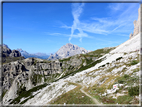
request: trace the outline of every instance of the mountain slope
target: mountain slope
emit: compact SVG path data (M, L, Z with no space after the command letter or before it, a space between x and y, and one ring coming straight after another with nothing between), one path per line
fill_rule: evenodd
M111 53L118 52L126 52L126 53L138 50L140 49L140 33L138 34L132 38L128 40L122 44L117 47L116 49L111 52Z
M67 88L69 83L75 83L71 85L76 86L80 84L81 84L85 87L89 88L86 88L88 93L92 93L91 96L94 95L99 97L101 99L99 99L102 103L111 103L109 102L115 103L113 104L118 103L126 104L128 103L124 101L129 98L128 102L132 104L138 104L139 98L137 94L133 96L128 96L129 90L130 85L135 88L139 83L139 79L138 79L140 63L139 62L139 51L134 51L139 49L140 45L140 33L133 38L134 39L129 40L122 44L117 47L109 53L105 55L98 59L104 58L103 61L95 65L95 66L81 72L77 73L73 76L69 76L69 77L65 79L61 79L57 82L51 83L51 85L46 87L38 94L33 98L27 101L24 105L30 105L28 104L37 105L45 105L49 103L50 102L55 102L55 103L66 94L67 95L68 94L70 90L75 90L75 87L70 88ZM120 85L119 88L114 88L114 91L112 91L113 86L118 86L116 85ZM63 91L59 91L57 92L53 90L57 89ZM128 97L123 100L119 100L125 97ZM50 89L52 89L51 93L48 93ZM98 92L94 94L94 89ZM61 83L66 85L62 86L61 87ZM109 100L107 102L103 99L105 99ZM128 93L123 93L123 91L125 91ZM105 95L109 95L106 98ZM119 82L121 81L126 81L124 82ZM121 88L122 84L124 86ZM136 45L133 47L131 46ZM62 104L64 103L59 102ZM76 97L75 94L74 97ZM100 97L103 96L105 97Z

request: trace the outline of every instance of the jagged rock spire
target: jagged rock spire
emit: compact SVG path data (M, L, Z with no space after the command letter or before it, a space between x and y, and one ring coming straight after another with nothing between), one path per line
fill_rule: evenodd
M130 37L130 39L134 36L138 34L139 32L140 34L140 19L141 15L140 11L141 9L141 5L140 8L138 10L138 20L134 20L133 25L134 23L134 29L133 34L131 33L129 37Z

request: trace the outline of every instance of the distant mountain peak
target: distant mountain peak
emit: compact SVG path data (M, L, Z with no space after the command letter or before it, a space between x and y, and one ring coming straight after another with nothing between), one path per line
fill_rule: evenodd
M78 54L82 54L87 53L89 52L85 49L76 45L70 44L72 43L67 43L67 44L62 46L54 55L52 55L47 59L49 60L53 60L61 58L65 58Z
M19 50L23 57L24 56L25 58L36 57L34 58L46 59L50 56L48 55L47 54L38 52L38 53L31 54L25 51L20 48L16 50L18 50L18 52Z
M2 45L5 46L7 48L9 48L8 45L4 44Z

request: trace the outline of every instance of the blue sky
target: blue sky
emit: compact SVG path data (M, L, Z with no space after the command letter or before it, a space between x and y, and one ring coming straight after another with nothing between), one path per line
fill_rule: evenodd
M129 34L132 33L134 28L133 21L138 19L138 9L140 5L139 3L3 3L3 43L8 45L12 49L23 48L21 49L25 50L30 53L35 53L39 52L44 53L53 53L57 51L62 46L68 43L74 44L84 48L87 50L95 50L100 48L117 46L129 39Z

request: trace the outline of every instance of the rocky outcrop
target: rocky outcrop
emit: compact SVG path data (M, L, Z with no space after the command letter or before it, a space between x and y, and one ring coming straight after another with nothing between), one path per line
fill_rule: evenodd
M88 52L86 49L79 47L76 45L70 44L72 43L67 43L67 44L61 47L54 55L49 55L51 56L47 59L49 60L53 60L58 59L65 58L76 55L77 54L84 54Z
M13 62L11 61L21 60L25 58L23 57L22 57L20 52L16 50L11 50L8 46L4 44L3 47L1 44L0 47L0 53L2 48L2 53L0 55L3 57L1 58L0 56L0 61L2 61L4 63Z
M35 64L37 65L34 65L34 71L38 74L47 75L51 74L62 73L62 68L61 70L62 65L63 64L58 61L53 61L48 63L43 63L39 62Z
M24 71L25 71L24 65L20 62L18 61L15 62L6 64L3 65L2 80L3 85L3 89L8 90L10 88L13 81L16 77L18 75Z
M134 36L138 34L140 31L140 15L141 17L140 11L140 7L138 10L138 20L136 21L135 19L133 23L134 23L134 29L133 34L131 33L129 37L130 39Z
M9 56L12 51L11 50L7 45L3 45L3 46L4 47L0 46L0 51L2 47L3 48L3 52L2 57L6 57Z
M2 57L9 57L7 56L12 57L20 57L21 55L21 53L19 51L15 50L11 50L8 46L4 44L3 46L4 47L0 46L0 51L1 49L2 48L3 50Z
M54 53L56 54L51 54L48 59L49 60L56 60L61 58L63 58L58 55L59 54Z
M26 88L24 89L28 90L32 88L37 85L44 83L44 77L49 75L50 74L62 73L62 64L58 61L52 61L48 62L46 61L44 62L43 60L35 58L28 58L21 61L17 61L8 63L3 65L2 80L2 89L5 91L7 91L4 97L3 96L3 101L6 105L7 102L9 104L12 100L10 99L13 99L17 97L17 93L19 89ZM35 75L37 80L38 76L39 74L39 77L43 77L43 80L41 81L34 81L31 79L35 79L35 77L34 77ZM39 83L34 83L37 82Z
M12 57L20 57L21 55L21 53L20 52L16 50L12 50L12 51L9 56Z

